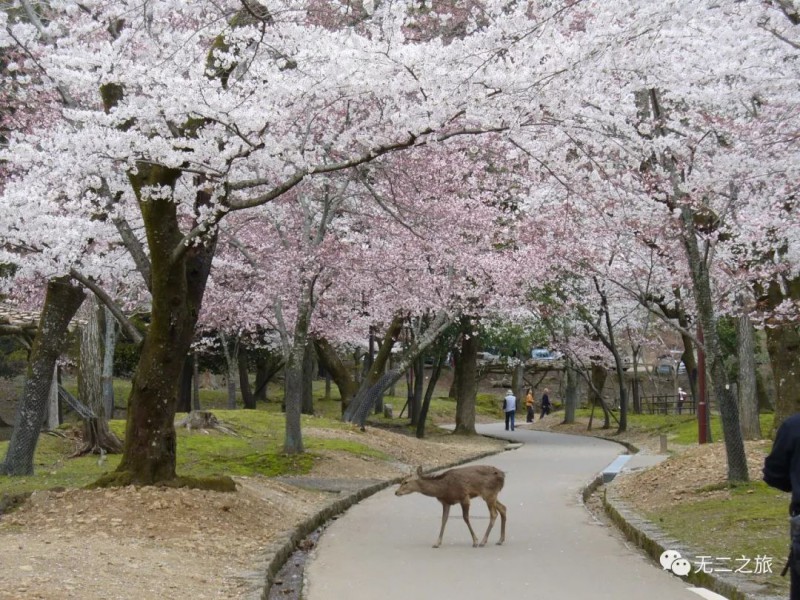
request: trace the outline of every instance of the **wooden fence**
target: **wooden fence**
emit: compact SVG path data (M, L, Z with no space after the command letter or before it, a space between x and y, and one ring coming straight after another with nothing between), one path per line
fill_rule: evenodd
M691 396L687 396L683 402L679 402L677 395L655 395L653 396L645 396L641 398L641 403L642 413L647 414L695 414L695 404Z

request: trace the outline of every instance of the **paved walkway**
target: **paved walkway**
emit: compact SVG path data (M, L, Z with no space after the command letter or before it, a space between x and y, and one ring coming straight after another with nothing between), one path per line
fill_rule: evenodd
M452 509L441 549L432 549L441 521L441 506L435 499L417 494L396 498L393 486L357 504L325 531L306 569L306 600L429 600L451 598L474 600L530 598L554 599L665 600L697 600L699 590L689 591L689 584L662 569L593 519L580 500L580 490L619 455L623 447L604 440L520 429L505 433L502 424L479 426L479 432L525 443L521 448L477 462L496 466L507 472L505 487L499 497L509 509L506 542L502 547L494 545L499 537L499 517L486 548L474 548L458 507ZM488 513L482 499L472 503L471 519L479 539L488 524Z

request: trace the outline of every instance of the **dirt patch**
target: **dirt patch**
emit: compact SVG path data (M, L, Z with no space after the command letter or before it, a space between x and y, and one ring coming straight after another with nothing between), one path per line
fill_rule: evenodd
M356 440L390 456L391 461L326 450L307 477L288 481L255 477L237 478L237 492L232 494L184 489L134 488L37 492L18 510L0 518L0 599L85 599L242 598L263 586L266 549L288 537L295 525L337 499L340 494L303 487L303 479L388 480L410 471L415 465L434 467L461 461L504 447L502 442L476 437L445 436L428 441L377 429L332 431L315 429L305 431L309 435Z
M662 507L684 502L695 502L699 499L728 498L732 492L727 485L727 463L724 444L716 443L687 448L682 452L647 470L623 474L613 482L621 497L642 513L653 512ZM767 440L745 442L749 473L751 480L760 480L764 459L771 446L771 442Z

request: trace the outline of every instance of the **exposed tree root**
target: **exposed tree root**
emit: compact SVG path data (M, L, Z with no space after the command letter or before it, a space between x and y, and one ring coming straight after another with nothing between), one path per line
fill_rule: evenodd
M169 480L154 482L150 485L157 487L185 488L224 492L236 492L236 482L228 476L200 477L177 476ZM144 485L134 481L132 473L125 471L114 471L103 475L95 482L85 487L89 489L120 487L131 485Z

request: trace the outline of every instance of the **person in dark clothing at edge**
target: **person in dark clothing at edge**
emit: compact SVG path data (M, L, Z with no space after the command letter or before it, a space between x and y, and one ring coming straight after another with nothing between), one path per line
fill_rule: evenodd
M791 541L789 560L782 574L785 575L787 568L790 572L790 600L800 600L800 412L786 419L778 428L771 452L765 460L763 471L763 479L769 486L792 493L790 507L791 523L790 527Z

